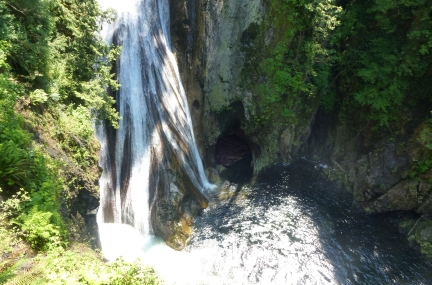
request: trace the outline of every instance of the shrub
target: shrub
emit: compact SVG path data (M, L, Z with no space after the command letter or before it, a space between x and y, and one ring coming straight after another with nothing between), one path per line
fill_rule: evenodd
M51 222L52 213L39 211L37 206L34 206L29 213L23 213L16 219L11 222L20 227L21 233L25 239L31 246L33 248L39 250L46 250L51 249L60 245L60 228Z

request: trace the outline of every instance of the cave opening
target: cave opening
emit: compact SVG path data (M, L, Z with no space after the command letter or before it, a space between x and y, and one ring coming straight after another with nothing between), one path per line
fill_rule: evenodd
M193 105L193 110L196 111L198 111L200 108L200 104L198 100L194 100L193 104L192 107Z
M224 135L219 138L216 144L215 151L215 158L216 164L223 166L224 170L220 174L222 179L226 179L232 182L245 182L251 180L253 173L253 166L252 162L253 156L251 149L247 140L245 137L235 134L231 134L229 135Z

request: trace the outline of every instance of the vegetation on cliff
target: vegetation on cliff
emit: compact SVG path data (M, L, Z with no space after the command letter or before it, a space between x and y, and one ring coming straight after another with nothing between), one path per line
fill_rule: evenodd
M398 124L407 120L411 110L421 104L430 101L432 86L428 80L431 76L432 21L431 17L432 9L427 0L397 1L375 0L359 2L355 1L293 0L287 1L267 0L268 11L262 25L246 32L252 35L252 45L245 45L245 51L248 58L244 71L244 83L246 88L253 89L260 99L259 113L254 123L267 122L273 114L287 118L292 118L300 112L295 108L308 108L296 106L299 97L307 105L309 98L317 98L325 109L341 108L341 117L360 126L370 121L378 128L382 127L395 130Z
M289 1L272 1L267 1L268 11L265 22L258 28L254 37L255 43L245 50L249 58L245 66L244 83L246 88L251 88L259 98L259 104L256 117L253 122L252 129L261 128L265 125L281 117L284 118L285 125L298 123L300 113L310 113L319 97L323 94L329 92L330 70L336 59L336 54L333 48L334 36L332 32L339 23L339 17L342 10L332 1L311 1L307 0ZM258 62L258 68L254 67Z
M109 57L114 58L116 50L105 44L94 34L101 20L108 19L108 14L99 10L96 2L82 3L78 1L1 1L0 6L0 66L1 70L0 81L0 183L6 203L14 199L20 204L8 216L14 225L22 230L22 234L36 249L48 249L52 244L53 235L60 237L66 235L64 220L60 213L61 204L68 206L69 191L65 172L74 171L94 175L91 170L95 168L97 147L91 140L93 133L91 112L113 119L114 124L118 116L112 106L113 100L106 94L105 87L116 87L115 81L111 79ZM39 227L51 227L49 234L37 233ZM30 223L34 227L26 227Z
M266 0L267 11L261 24L253 24L243 33L242 44L246 59L242 73L242 87L255 95L253 106L248 107L255 116L244 123L244 129L251 135L261 134L263 128L279 134L270 136L275 142L286 129L290 130L285 137L290 138L289 145L302 143L295 138L310 129L310 121L318 107L335 115L356 134L366 130L370 139L376 141L385 137L402 135L408 124L415 125L422 121L430 119L432 85L429 80L432 75L432 33L432 8L427 0L402 0L396 1L376 0L362 1L306 0ZM413 173L423 172L432 165L430 151L413 169ZM421 143L431 151L430 128L426 128L422 135ZM274 145L271 152L278 152L278 146Z
M416 0L408 1L404 0L394 1L377 0L363 2L349 1L341 18L341 25L336 29L338 40L337 52L338 56L337 64L334 68L334 75L337 92L334 102L336 107L339 111L340 119L357 132L368 129L368 136L378 139L408 135L414 133L413 139L419 144L422 154L411 167L410 176L415 177L432 169L432 126L430 122L432 106L432 85L430 79L432 75L432 17L432 7L429 1L423 0ZM423 121L420 134L413 130L413 126L419 125ZM325 105L328 109L332 109L330 105Z
M431 55L432 47L432 21L431 17L432 7L429 1L423 0L402 0L394 1L376 0L374 1L349 1L341 18L341 26L336 30L338 39L338 64L335 68L336 75L339 79L337 83L339 92L337 102L342 107L342 111L347 120L353 121L358 125L364 125L370 122L378 128L383 127L393 130L397 130L400 124L405 122L414 116L413 112L419 104L430 104L432 88L430 81L432 74L432 59ZM354 114L351 110L358 110Z
M331 171L339 173L337 180L353 193L353 200L369 213L398 211L413 212L425 219L424 228L430 225L428 218L431 212L429 200L432 180L432 80L432 7L427 0L402 0L398 1L376 0L361 1L295 0L266 0L267 12L261 25L252 26L243 33L246 62L243 72L243 88L251 92L255 98L252 108L256 116L242 125L249 135L259 137L258 141L264 140L263 147L271 150L258 155L269 157L270 163L279 158L290 160L292 154L298 154L298 144L305 143L312 130L311 122L315 121L317 132L324 132L310 139L314 147L323 149L319 156L337 169L328 169L328 179ZM425 255L432 256L430 235L427 240L414 239ZM413 235L424 229L422 224L413 223ZM271 157L271 153L278 153L279 157ZM319 108L319 116L314 115Z
M9 0L0 2L0 212L0 283L25 284L154 284L158 282L153 273L136 265L119 262L113 265L104 264L99 256L83 245L69 250L70 245L88 239L81 213L90 209L81 209L76 197L84 190L98 197L97 180L100 174L97 164L99 146L94 136L94 123L96 119L106 119L116 128L119 117L114 107L115 100L106 92L107 88L116 89L118 85L111 71L113 61L118 57L119 49L106 44L97 34L103 22L113 20L113 12L100 10L96 0L87 1L71 0Z

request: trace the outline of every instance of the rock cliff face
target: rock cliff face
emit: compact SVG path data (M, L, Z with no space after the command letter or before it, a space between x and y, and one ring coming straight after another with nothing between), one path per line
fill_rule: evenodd
M265 3L260 0L209 1L201 0L185 0L183 1L171 1L171 10L172 40L179 64L179 66L192 111L196 137L201 148L201 153L207 165L214 165L214 150L219 138L229 135L236 135L248 141L253 154L253 161L255 173L274 162L281 160L289 161L296 156L301 145L305 143L310 133L310 123L316 110L316 104L298 125L287 126L284 122L284 118L279 118L268 128L257 128L251 127L256 121L255 115L260 103L259 97L253 91L253 86L244 84L246 79L254 81L250 65L258 64L248 51L254 50L255 58L263 57L277 40L271 28L264 32L267 36L263 44L258 44L256 37L267 15Z
M430 233L431 228L432 196L432 171L416 172L417 163L430 152L421 139L421 135L427 128L427 122L420 122L417 127L409 126L401 126L400 135L395 137L386 137L378 139L371 135L371 129L367 127L356 133L328 116L321 113L316 118L305 155L319 161L328 163L329 167L323 170L322 174L325 179L333 181L350 192L353 197L353 204L370 214L377 214L388 213L396 216L401 233L405 235L426 255L432 257L432 239Z
M215 149L220 138L234 135L242 138L251 148L255 173L276 161L288 161L303 156L329 164L329 168L323 170L323 176L352 192L354 204L371 214L391 212L414 213L420 218L417 222L400 214L400 230L417 244L425 254L432 256L432 240L430 233L430 222L426 219L432 211L432 187L430 171L411 178L415 163L429 150L418 141L423 125L419 119L416 127L405 128L398 137L375 139L370 133L370 125L358 132L353 132L339 122L336 115L324 115L318 111L318 102L306 102L299 99L293 103L293 112L299 120L294 124L287 125L282 118L277 118L263 128L251 128L261 100L252 85L267 80L251 73L251 68L259 68L257 58L265 56L278 40L278 31L271 25L262 26L268 22L267 1L255 0L220 0L216 1L200 0L170 0L172 41L193 116L195 135L207 168L216 166ZM300 109L299 105L308 105L307 111ZM257 39L258 35L266 39Z

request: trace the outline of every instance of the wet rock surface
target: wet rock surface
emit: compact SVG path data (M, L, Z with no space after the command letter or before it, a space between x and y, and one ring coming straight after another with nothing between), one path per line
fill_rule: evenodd
M188 180L179 180L172 169L165 178L169 183L161 183L157 192L157 197L155 197L154 204L152 205L151 222L153 228L154 234L166 241L167 245L176 250L182 250L185 246L192 232L192 227L194 223L194 218L202 209L207 207L207 200L204 195L196 196L188 189L192 189L191 185L184 183Z
M350 131L347 126L339 125L329 118L317 117L318 122L313 128L313 132L309 142L308 149L309 155L312 159L326 162L329 167L322 169L322 176L348 190L353 196L353 204L370 214L400 213L398 219L403 222L405 216L413 214L421 217L421 221L414 228L415 219L410 219L410 223L404 221L404 225L410 224L412 231L408 234L408 230L402 230L401 233L418 246L423 254L432 256L428 243L432 242L427 235L423 235L421 240L418 230L428 227L432 210L432 203L431 199L432 185L430 178L432 174L430 171L419 174L413 172L417 163L429 150L420 142L419 137L424 127L423 123L411 131L407 130L397 137L383 138L374 141L370 134L370 130L363 130L359 132Z
M286 126L286 120L282 116L272 123L272 127L255 130L249 126L256 124L257 114L261 104L258 95L245 86L244 77L251 79L253 71L246 67L246 63L258 69L259 63L252 64L247 51L254 50L262 58L269 54L269 49L277 40L271 27L266 33L266 42L259 46L254 42L267 14L266 2L259 0L210 1L200 0L189 0L170 1L172 42L175 50L180 72L192 113L194 129L198 144L206 166L216 166L214 151L219 139L230 131L235 124L247 134L251 148L255 173L277 161L290 161L298 156L299 151L310 135L310 123L318 106L312 106L310 113L301 115L298 124ZM264 79L258 80L253 82L262 84ZM251 72L250 76L244 75Z
M430 207L431 203L429 194L432 189L432 183L421 182L413 180L403 180L377 199L364 205L367 212L374 212L379 213L391 211L401 211L410 210L419 213L430 213L431 209Z

